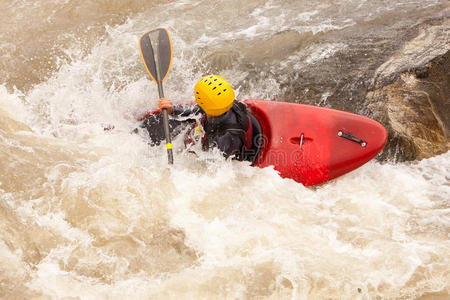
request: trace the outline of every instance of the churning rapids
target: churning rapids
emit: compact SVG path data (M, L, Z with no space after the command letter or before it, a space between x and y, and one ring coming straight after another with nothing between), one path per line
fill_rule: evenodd
M165 86L165 93L176 103L187 103L192 97L193 85L203 74L218 71L236 88L240 99L253 98L289 101L280 98L290 71L301 72L303 66L325 59L349 47L345 40L290 49L290 32L300 39L352 27L358 30L360 23L393 19L408 22L413 18L442 13L447 8L447 1L432 0L368 1L363 0L277 1L273 0L147 1L70 1L0 0L0 161L0 299L376 299L382 298L423 299L448 299L450 276L450 152L425 160L402 163L374 160L354 172L315 188L307 188L291 180L280 178L273 169L252 168L245 163L223 160L218 153L206 153L198 159L182 153L181 141L175 141L175 165L168 169L164 148L148 148L144 136L130 134L139 115L156 106L158 88L148 78L139 56L138 39L144 32L157 27L167 27L174 43L174 61ZM239 56L239 48L257 42L259 50ZM285 32L274 41L265 42L266 38ZM114 130L104 131L108 125L114 125Z

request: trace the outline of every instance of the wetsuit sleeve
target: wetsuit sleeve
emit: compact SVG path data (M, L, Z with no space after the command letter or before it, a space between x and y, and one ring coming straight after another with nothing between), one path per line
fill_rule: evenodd
M192 116L196 115L202 112L201 108L196 105L192 107L177 106L173 107L172 111L172 115L175 116L179 116L183 117Z
M234 155L238 155L241 151L242 147L244 146L243 143L242 139L237 135L233 134L228 131L222 135L217 137L214 142L215 142L217 146L223 153L226 158L227 158Z
M186 124L191 124L196 121L194 115L198 110L194 107L190 107L186 108L181 106L176 106L178 107L173 107L171 116L169 114L169 128L171 132L172 137L174 137L180 133ZM165 138L164 130L163 125L163 119L162 114L158 113L157 114L153 114L144 119L140 126L141 128L145 128L149 134L150 140L150 144L155 145L159 145ZM188 117L180 120L176 117ZM189 118L190 115L193 118Z

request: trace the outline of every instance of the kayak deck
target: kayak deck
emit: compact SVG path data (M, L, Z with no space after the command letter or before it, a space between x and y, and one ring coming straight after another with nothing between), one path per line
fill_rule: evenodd
M261 100L245 100L250 112L258 119L263 131L263 144L260 155L255 161L255 165L261 167L273 166L279 172L281 177L290 178L305 185L315 185L337 177L349 172L363 165L376 156L383 148L387 139L386 129L379 123L367 117L333 109L301 104Z

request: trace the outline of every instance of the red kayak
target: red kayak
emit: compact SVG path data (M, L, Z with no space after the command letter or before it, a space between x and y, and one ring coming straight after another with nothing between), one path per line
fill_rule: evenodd
M342 111L326 108L300 104L274 101L256 100L246 100L249 111L255 116L261 126L263 137L262 148L253 165L260 167L274 166L282 178L290 178L307 186L319 184L347 173L361 166L376 156L384 148L387 138L386 129L379 123L366 117Z
M366 117L333 109L301 104L262 100L245 100L248 109L252 126L252 139L253 143L251 155L252 165L260 167L274 166L282 178L290 178L306 186L319 184L347 173L361 166L376 156L383 148L387 139L387 133L384 127L379 123ZM165 137L160 125L157 121L145 126L155 130L149 130L151 140L161 140ZM157 109L140 118L141 121L152 115L160 114ZM177 125L170 124L172 129Z

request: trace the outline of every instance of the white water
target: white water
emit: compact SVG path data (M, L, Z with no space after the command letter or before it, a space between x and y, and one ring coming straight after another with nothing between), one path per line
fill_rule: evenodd
M218 153L205 153L200 159L175 151L175 166L168 168L163 147L149 148L143 135L128 134L137 124L135 117L156 106L157 86L147 78L138 53L138 39L142 33L155 27L167 27L172 34L174 49L173 67L165 85L165 93L176 103L188 103L195 83L202 73L200 49L209 45L222 47L236 38L261 38L285 29L317 32L343 28L360 20L379 16L390 10L407 11L416 5L433 6L440 1L397 3L388 2L342 1L337 5L324 0L319 6L293 1L290 6L276 1L253 1L238 9L239 3L177 1L158 5L144 12L131 15L126 22L107 28L104 35L87 52L75 42L63 50L70 59L61 62L49 77L26 90L0 88L0 297L7 299L228 299L417 298L423 295L449 296L450 153L417 162L392 164L373 161L353 172L316 188L307 188L291 180L280 178L274 170L253 168L244 163L223 160ZM270 98L280 90L275 76L271 78L255 78L251 94L239 94L240 98ZM306 61L317 61L345 48L344 42L299 54ZM222 74L235 86L246 75L244 70L233 69L232 65ZM214 24L222 10L228 18ZM114 124L114 131L103 131L105 124ZM280 60L289 63L295 56Z

